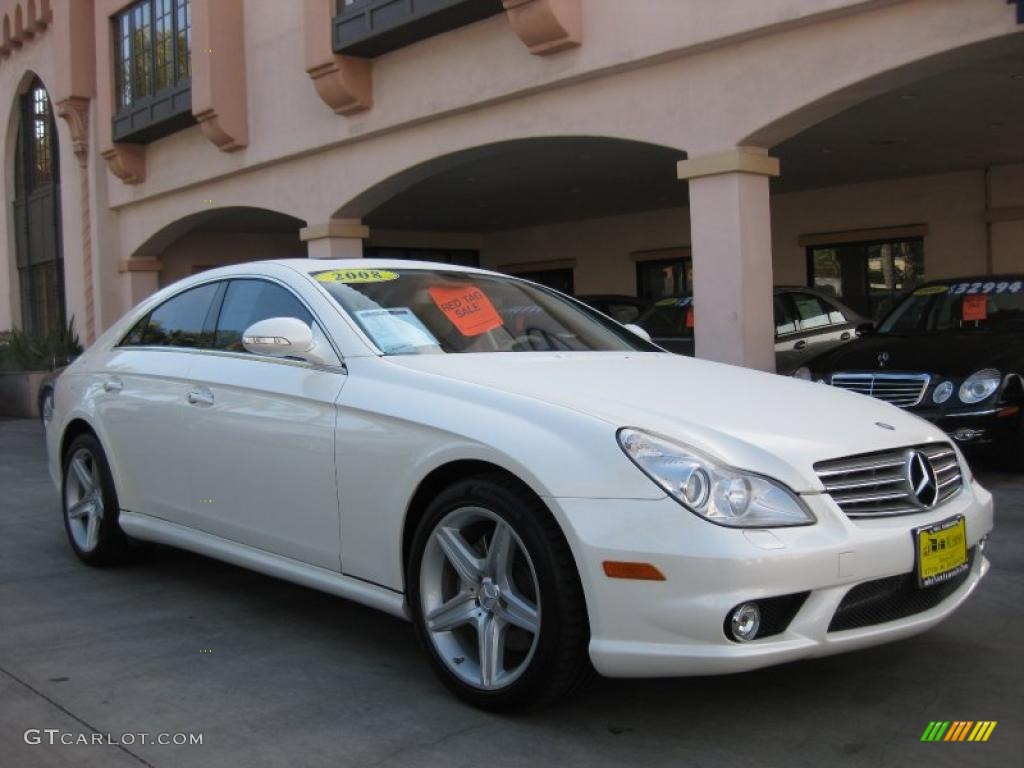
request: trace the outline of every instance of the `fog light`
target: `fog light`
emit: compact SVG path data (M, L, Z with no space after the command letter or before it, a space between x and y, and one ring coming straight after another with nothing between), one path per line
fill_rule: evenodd
M984 435L984 430L967 428L961 428L956 430L952 433L952 437L958 442L969 442L978 439Z
M743 642L754 640L760 627L760 611L757 603L751 602L740 605L733 611L729 624L732 636L736 641Z

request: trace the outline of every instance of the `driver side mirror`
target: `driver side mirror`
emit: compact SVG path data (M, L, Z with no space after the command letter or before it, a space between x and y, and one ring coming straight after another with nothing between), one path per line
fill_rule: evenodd
M861 337L871 335L875 329L875 324L872 322L865 322L856 326L855 333L857 337Z
M624 324L624 327L637 336L650 343L652 340L649 334L645 329L638 325L633 323Z
M288 317L275 317L256 322L244 331L242 340L244 348L251 353L271 357L297 359L316 364L325 364L329 362L321 353L314 338L312 329L304 322L296 318Z

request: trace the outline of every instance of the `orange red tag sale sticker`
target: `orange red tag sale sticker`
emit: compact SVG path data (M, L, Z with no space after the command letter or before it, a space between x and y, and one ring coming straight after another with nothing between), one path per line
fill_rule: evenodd
M964 296L962 306L962 317L964 321L979 321L987 319L987 297L984 295L973 294Z
M429 294L436 305L464 336L476 336L502 326L503 322L495 307L481 289L472 285L451 287L434 286L429 288Z

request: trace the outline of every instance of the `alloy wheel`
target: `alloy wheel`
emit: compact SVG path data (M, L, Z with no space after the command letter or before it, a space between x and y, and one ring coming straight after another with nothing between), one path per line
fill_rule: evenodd
M68 465L68 476L65 482L64 495L64 507L69 529L76 545L82 552L90 553L98 546L100 527L104 514L103 494L98 462L93 454L87 448L79 448L73 455Z
M518 535L503 518L482 507L461 507L450 512L442 518L429 537L420 570L421 606L428 635L438 655L451 672L466 684L482 690L497 690L512 684L528 667L536 649L541 628L540 590L536 572L529 554Z

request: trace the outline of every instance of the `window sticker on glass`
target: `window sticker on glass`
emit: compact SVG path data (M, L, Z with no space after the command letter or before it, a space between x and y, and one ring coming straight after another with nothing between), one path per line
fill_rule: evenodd
M918 289L913 292L913 295L918 296L923 296L941 294L947 293L949 290L949 286L945 285L934 285L930 286L926 286Z
M386 354L406 353L432 351L430 347L440 351L438 341L409 308L392 308L390 309L378 309L358 310L354 313L365 331L379 349Z
M337 282L347 284L358 284L384 282L397 279L400 275L394 271L374 269L345 268L347 269L333 270L313 273L314 279L320 282Z
M479 335L503 326L502 319L489 299L480 288L473 284L453 287L433 286L428 289L430 295L435 304L455 326L463 336L471 337Z
M985 294L1020 293L1024 285L1019 279L1014 281L993 281L985 282L979 281L971 283L967 282L959 283L950 287L950 295L973 294Z
M967 295L963 297L962 306L962 317L964 322L973 321L981 321L986 320L988 315L987 310L988 299L983 295Z

